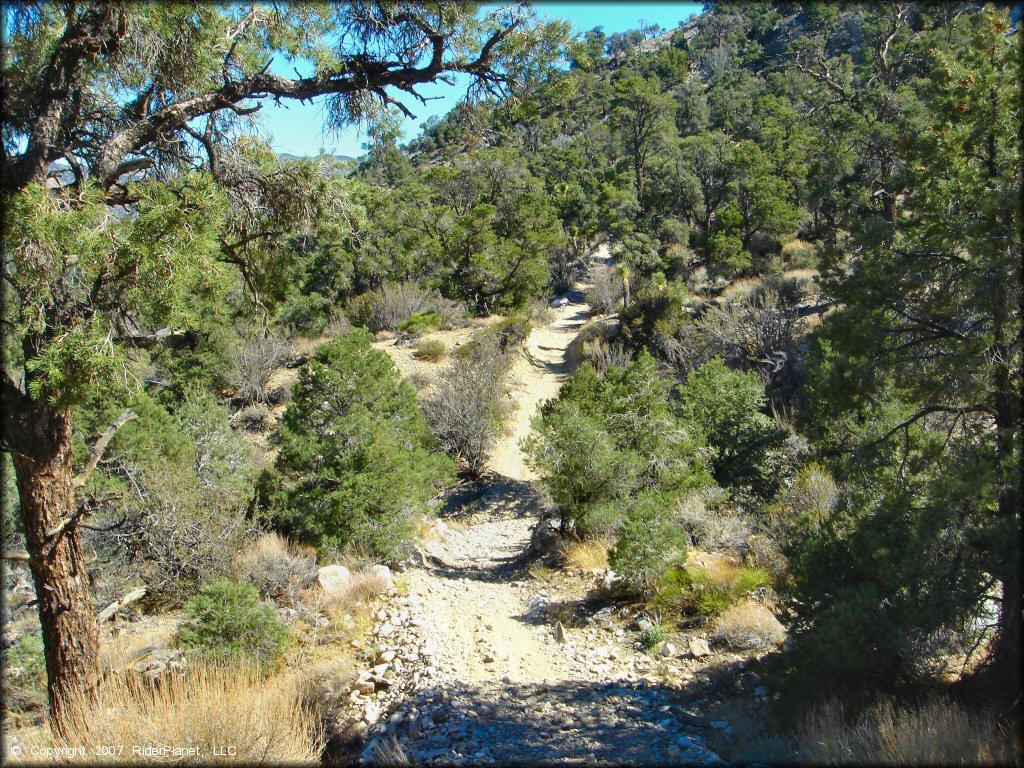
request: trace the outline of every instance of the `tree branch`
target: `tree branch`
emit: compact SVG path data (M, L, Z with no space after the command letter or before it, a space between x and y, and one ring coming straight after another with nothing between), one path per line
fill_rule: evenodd
M949 406L928 406L920 410L888 431L884 435L869 442L851 449L835 451L825 451L829 455L835 455L839 453L860 453L877 446L887 441L898 432L908 428L926 416L935 413L948 413L963 416L969 413L990 413L990 409L980 406L953 407Z
M89 5L78 19L68 25L53 51L43 75L43 81L25 151L14 162L5 164L6 188L21 189L32 180L44 177L51 161L64 153L59 139L62 127L69 123L69 110L73 111L80 105L80 99L74 97L83 63L100 55L108 56L114 53L127 32L126 16L123 8L115 3L95 3Z
M82 472L75 476L72 481L72 488L79 488L84 486L92 472L100 460L110 441L121 427L139 417L131 411L125 411L102 433L94 445L90 458Z
M391 61L376 61L363 56L350 56L336 71L320 73L309 77L291 79L261 71L226 83L219 89L166 106L120 131L107 142L94 164L93 173L102 188L107 190L117 179L116 170L124 158L168 133L181 129L191 120L225 108L245 115L255 109L239 106L246 100L270 97L304 100L323 95L338 95L369 91L380 98L384 88L395 87L406 91L416 85L430 82L443 72L465 72L496 83L503 78L490 72L494 49L524 22L520 19L497 31L485 41L477 58L471 62L459 61L444 62L445 36L418 17L399 15L398 20L416 24L430 40L433 50L431 60L422 67ZM385 101L398 105L394 99L387 97Z
M125 595L118 600L113 602L97 614L97 622L102 623L130 604L137 601L146 595L147 591L147 587L143 586L135 589Z

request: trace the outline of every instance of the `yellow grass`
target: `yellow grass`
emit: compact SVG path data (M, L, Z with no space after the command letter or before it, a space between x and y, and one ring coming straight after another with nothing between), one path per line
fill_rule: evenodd
M348 606L357 603L366 604L378 597L390 588L390 582L386 577L378 573L369 571L354 572L350 579L346 582L345 587L338 597L332 599L332 603Z
M785 638L785 630L769 608L755 600L743 600L725 611L716 621L712 636L714 640L737 649L754 649L782 642Z
M716 586L726 586L732 583L742 568L739 562L727 555L716 553L703 552L694 548L690 548L687 553L687 566L698 566L704 568L712 584Z
M871 710L853 726L844 722L842 710L836 703L822 706L808 718L801 735L802 757L817 764L838 765L940 765L1019 764L1020 754L1015 754L1009 734L987 713L970 712L958 704L942 700L936 700L919 707L898 708L890 703L884 703Z
M196 665L183 677L167 675L157 687L132 674L106 678L95 702L84 697L72 700L66 736L54 736L48 728L12 732L7 741L8 752L16 762L32 763L133 764L146 763L274 765L284 763L297 765L318 763L323 744L323 732L310 711L300 702L301 688L297 676L283 675L268 679L247 667L217 668ZM152 752L164 747L184 751L171 755ZM108 754L96 754L99 745L111 747Z
M612 544L604 539L569 542L562 550L562 558L565 566L585 571L597 569L603 570L608 567L608 555Z

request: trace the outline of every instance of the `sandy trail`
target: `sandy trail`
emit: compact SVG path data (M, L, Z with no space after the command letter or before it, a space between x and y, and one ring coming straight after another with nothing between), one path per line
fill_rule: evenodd
M553 659L547 627L522 620L531 608L529 590L524 582L508 578L528 544L538 510L538 492L533 483L537 476L527 464L520 442L530 434L531 421L543 402L556 396L562 384L572 373L568 352L571 343L590 316L582 284L565 295L569 303L551 310L554 316L548 324L533 329L509 373L511 396L517 406L494 448L489 465L492 479L479 502L488 519L463 530L453 527L423 548L439 565L439 570L414 572L411 588L424 597L426 634L445 639L438 643L438 668L455 676L460 684L477 684L505 678L512 683L540 682L564 676L564 668ZM607 245L595 257L595 263L608 260Z

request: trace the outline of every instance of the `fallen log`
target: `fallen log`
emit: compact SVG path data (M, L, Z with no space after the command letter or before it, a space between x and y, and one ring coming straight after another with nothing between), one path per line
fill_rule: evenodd
M112 603L102 610L97 616L97 621L101 623L112 617L117 612L140 599L146 594L147 588L143 586L135 589L128 593L118 600Z

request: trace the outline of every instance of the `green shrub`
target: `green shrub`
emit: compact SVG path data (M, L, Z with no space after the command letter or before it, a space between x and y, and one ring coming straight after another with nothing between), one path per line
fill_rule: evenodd
M415 391L399 375L387 354L372 347L368 331L356 329L321 346L314 358L301 371L284 419L277 467L281 475L273 506L279 525L296 538L313 541L322 548L355 546L375 557L394 561L407 551L417 520L437 491L437 485L451 478L452 461L434 449L436 445L416 404Z
M719 616L750 592L771 585L770 575L764 569L727 565L719 565L714 568L678 566L665 571L658 580L654 590L653 605L664 610L699 616L709 619Z
M682 532L672 521L668 511L673 503L671 499L657 495L643 495L633 503L619 529L619 538L610 555L610 564L626 587L644 595L651 594L658 580L669 566L670 557L684 559L686 550L685 538Z
M557 399L548 402L534 421L534 433L525 443L531 465L538 469L562 516L563 527L579 523L607 529L609 523L615 524L641 493L679 493L711 483L700 453L700 435L669 409L669 384L659 375L654 359L644 352L625 368L610 368L602 378L588 365L580 369L564 385ZM667 501L660 513L668 515Z
M681 297L676 293L656 290L638 293L630 304L620 312L621 339L630 348L636 350L645 349L654 356L669 363L682 364L683 348L679 339L685 335L692 322Z
M668 637L668 630L660 623L653 623L646 627L641 631L640 638L641 643L646 650L653 650Z
M777 454L786 436L786 431L778 426L774 420L762 413L765 402L764 385L756 372L731 370L720 358L715 358L690 373L680 393L680 410L689 421L699 426L713 452L712 471L717 482L724 487L753 493L763 497L770 497L779 484L779 473L775 471Z
M119 458L117 472L95 473L92 479L107 497L98 515L100 525L85 532L85 539L108 566L101 569L97 602L114 600L141 581L147 585L146 608L179 607L197 592L202 584L230 574L231 560L258 528L258 521L245 513L253 495L256 466L251 442L231 428L228 410L211 395L188 392L171 413L144 393L133 399L132 408L139 418L117 432L110 451ZM99 416L98 424L110 423L111 416Z
M739 238L720 232L712 236L709 241L711 256L710 262L716 273L728 276L734 276L751 266L751 254L743 248L742 242Z
M203 586L198 595L187 604L186 609L189 620L179 628L179 641L183 647L219 661L238 661L245 657L253 657L259 666L272 666L282 657L287 645L288 633L271 604L261 603L256 588L251 585L221 579Z
M332 303L329 299L317 292L313 292L307 295L299 294L291 297L279 310L277 316L277 322L282 326L288 329L291 335L297 335L316 336L322 334L330 318Z
M398 326L400 330L406 333L416 335L427 332L437 330L441 327L442 321L441 315L434 311L428 311L426 312L413 312L411 318Z
M375 327L374 309L375 301L379 298L379 294L372 292L367 292L349 298L345 303L345 313L353 325L367 328L374 332L382 329Z
M420 341L416 344L413 355L418 359L433 362L443 359L448 353L448 347L444 342L438 339Z

